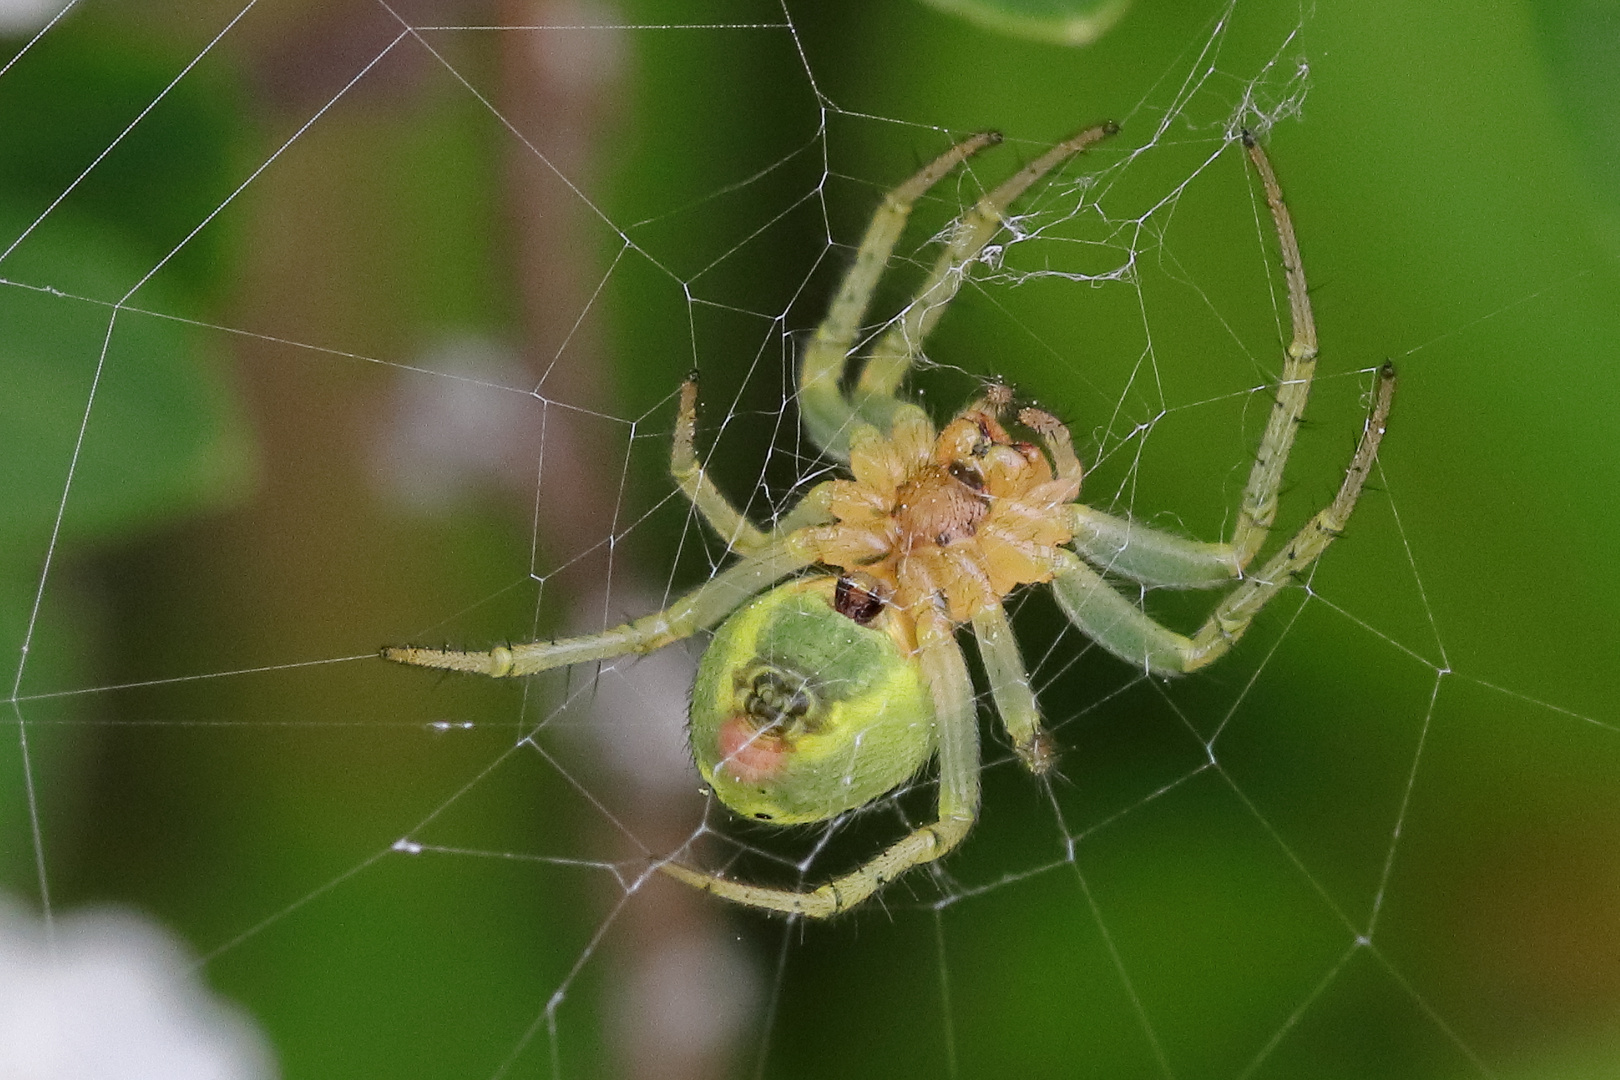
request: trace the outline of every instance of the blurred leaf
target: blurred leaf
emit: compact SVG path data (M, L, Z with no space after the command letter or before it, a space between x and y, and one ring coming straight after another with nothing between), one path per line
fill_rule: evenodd
M249 442L224 375L223 358L211 352L204 332L185 322L133 312L78 297L120 296L150 263L104 225L64 213L50 216L6 264L8 283L0 291L0 463L0 646L8 656L28 656L26 687L54 690L86 683L97 639L94 604L58 572L35 617L38 584L49 553L64 541L104 540L225 499L242 488L250 468ZM83 788L71 780L83 757L81 698L30 702L26 770L15 738L0 753L0 836L8 837L0 863L0 880L24 889L33 882L31 820L41 814L51 823L72 812ZM0 205L0 235L17 236L33 215ZM162 287L148 286L141 295L156 311L185 311ZM31 776L37 795L25 796L23 778ZM79 440L88 401L91 421Z
M50 289L11 286L0 290L0 381L8 390L0 400L0 489L0 549L33 562L43 557L66 487L69 496L61 522L61 540L104 538L118 531L148 527L163 517L218 502L240 489L249 472L249 444L224 376L221 357L211 354L204 332L187 323L75 297L117 298L142 274L144 262L112 234L64 214L54 214L6 264L7 280L50 285ZM140 294L148 309L172 314L185 309L154 282ZM0 208L0 233L16 236L30 217L11 208ZM92 421L80 443L81 422L93 390Z
M1620 0L1533 0L1532 6L1553 89L1575 139L1611 213L1620 213Z
M1063 45L1078 46L1093 42L1112 27L1130 6L1130 0L922 0L932 7L958 16L981 27L1013 36Z
M53 214L67 211L121 231L148 267L175 252L166 270L183 279L187 290L212 297L229 286L229 276L220 272L227 253L229 231L218 221L191 237L192 230L233 190L232 151L244 134L237 94L216 65L200 64L174 82L189 56L164 43L144 42L124 28L99 26L92 21L70 20L29 50L0 87L0 187L30 221L62 198ZM21 229L8 229L0 239L2 252Z
M95 591L58 563L43 594L39 586L48 560L69 545L121 536L230 497L249 475L250 448L218 349L195 323L201 300L229 288L227 231L217 226L190 235L229 191L232 151L244 131L235 97L215 66L201 65L174 82L191 53L91 20L75 18L35 44L0 84L0 274L0 462L0 650L22 660L23 688L52 692L93 682L103 618ZM93 704L79 696L27 701L15 738L0 753L0 880L28 892L36 882L35 847L26 837L70 835L83 793ZM163 277L144 286L135 302L168 318L112 306L162 262Z

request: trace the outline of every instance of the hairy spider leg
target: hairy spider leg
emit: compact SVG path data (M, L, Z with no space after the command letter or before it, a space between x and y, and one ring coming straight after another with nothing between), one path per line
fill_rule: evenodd
M1049 771L1056 760L1056 747L1043 725L1038 705L1020 648L1003 606L997 602L975 614L971 624L988 680L995 709L1008 733L1019 759L1032 774L1042 775Z
M976 816L979 800L979 750L973 688L962 651L956 641L953 627L938 603L920 610L917 618L918 658L935 704L939 785L937 821L917 828L855 870L811 890L801 891L753 885L672 862L659 863L659 869L683 882L723 898L746 905L815 918L827 918L854 907L910 869L941 858L966 836Z
M1089 128L1056 145L984 196L953 225L949 242L918 292L869 353L850 397L840 388L864 315L915 200L967 156L998 140L1000 136L975 136L957 145L889 195L873 220L829 312L805 352L800 373L801 412L812 439L832 458L847 461L852 427L863 422L888 432L900 402L894 396L927 336L957 292L969 267L1004 224L1006 209L1035 182L1069 158L1118 130L1110 121Z
M952 226L950 239L919 291L871 350L859 375L851 401L861 417L885 432L902 382L949 303L955 298L972 264L1005 225L1008 207L1043 176L1082 151L1119 130L1111 120L1088 128L1055 145L983 197Z
M597 634L497 647L486 651L435 650L411 646L383 648L382 658L409 665L501 677L525 676L560 667L633 653L646 654L720 623L742 604L777 581L809 565L813 561L789 535L764 546L680 598L664 610Z
M825 504L829 490L825 483L812 488L769 534L760 530L730 503L701 467L695 452L697 381L691 376L682 386L670 467L681 491L730 550L744 559L663 610L598 634L501 647L485 651L437 650L411 646L383 648L383 659L410 665L503 677L527 675L577 663L600 660L629 653L647 653L715 625L757 593L814 561L799 550L792 538L794 531L829 520Z
M680 489L730 551L744 555L760 551L798 529L831 521L826 504L831 491L826 482L813 486L776 525L768 535L754 525L742 511L738 510L708 476L696 453L695 433L698 393L697 377L695 373L681 386L679 411L671 457L671 472Z
M1069 556L1053 581L1054 593L1067 616L1083 633L1114 654L1151 674L1172 675L1195 671L1226 653L1247 629L1263 606L1293 579L1309 569L1344 528L1356 504L1384 434L1396 382L1394 366L1387 363L1378 371L1370 414L1337 496L1256 572L1250 574L1224 598L1202 626L1188 638L1156 622L1076 556Z
M1275 518L1283 471L1308 397L1318 351L1317 338L1303 266L1291 217L1269 159L1252 135L1245 130L1241 138L1259 174L1278 235L1289 300L1292 339L1285 352L1284 366L1275 401L1242 499L1231 542L1241 567L1246 567L1262 547Z
M1002 139L998 132L981 132L959 142L887 194L870 221L854 258L825 316L806 347L800 366L798 390L803 421L812 440L833 458L848 461L848 436L853 416L840 384L846 365L874 291L917 200L967 158Z
M1291 335L1274 401L1241 501L1231 540L1226 543L1205 543L1184 539L1117 516L1077 504L1071 512L1075 548L1090 564L1151 587L1212 588L1239 579L1265 542L1276 515L1284 468L1307 402L1318 352L1317 336L1295 230L1278 181L1265 152L1248 132L1243 132L1243 143L1259 174L1278 237L1290 308Z
M679 409L671 453L670 471L682 493L697 510L729 550L744 554L761 549L769 543L767 535L749 520L745 513L737 509L707 475L697 456L695 444L698 386L695 372L680 386Z

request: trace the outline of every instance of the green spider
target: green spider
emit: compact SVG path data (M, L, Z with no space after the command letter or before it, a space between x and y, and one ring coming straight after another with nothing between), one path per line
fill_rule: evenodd
M709 480L695 453L696 383L683 385L671 467L679 488L739 560L664 610L599 634L469 652L391 646L382 657L412 665L504 677L652 651L717 625L694 684L689 734L697 767L720 800L743 817L786 825L824 820L875 801L939 759L938 815L855 869L806 892L756 885L664 860L661 871L733 902L793 914L824 918L852 908L913 867L938 859L963 840L975 819L981 784L975 693L956 631L967 623L977 640L995 706L1023 764L1039 776L1056 757L1002 603L1021 584L1049 583L1066 616L1089 638L1149 675L1170 676L1197 670L1230 650L1266 602L1319 557L1348 520L1377 453L1393 395L1395 373L1387 364L1378 375L1370 415L1336 498L1255 572L1249 570L1274 521L1283 471L1307 398L1318 348L1294 230L1268 159L1247 132L1242 139L1261 179L1279 238L1294 328L1271 413L1227 543L1195 542L1077 503L1082 471L1066 428L1046 412L1024 408L1015 418L1035 441L1016 440L1003 425L1010 395L994 387L937 431L922 409L896 396L925 339L1019 196L1056 166L1116 130L1112 123L1089 127L1032 162L961 215L923 286L846 380L866 310L915 202L963 160L1000 140L994 133L974 134L929 164L885 197L800 365L799 398L807 433L851 475L817 484L768 533L754 526ZM1231 588L1202 626L1188 637L1156 623L1104 575L1152 588Z

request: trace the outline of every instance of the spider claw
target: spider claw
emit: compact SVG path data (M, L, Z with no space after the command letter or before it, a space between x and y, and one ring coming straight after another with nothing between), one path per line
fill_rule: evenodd
M1041 409L1032 407L1027 407L1019 411L1018 418L1020 423L1041 435L1050 435L1063 426L1052 414Z
M1055 740L1044 727L1038 729L1029 741L1015 747L1016 752L1026 769L1036 776L1043 776L1050 772L1056 764L1059 754Z
M989 382L984 386L982 397L985 410L999 417L1003 411L1012 404L1014 393L1012 387L1000 379Z

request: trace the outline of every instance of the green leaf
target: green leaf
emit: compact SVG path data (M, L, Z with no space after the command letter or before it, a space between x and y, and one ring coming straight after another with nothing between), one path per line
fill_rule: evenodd
M60 540L100 539L226 499L241 488L250 472L250 445L225 378L223 359L205 331L175 318L117 309L111 304L141 278L147 268L115 232L59 212L40 225L5 263L0 295L0 460L0 551L29 560L43 557L62 507ZM137 301L147 310L176 314L186 309L156 280L142 288ZM28 215L0 205L0 235L18 236L29 221Z
M216 221L194 236L190 235L204 215L220 204L238 182L232 154L244 135L237 84L219 64L201 64L172 86L168 85L190 54L174 42L131 34L128 29L77 17L54 29L7 71L0 95L0 190L31 219L61 199L51 216L65 212L116 230L149 265L173 254L166 267L188 293L217 300L229 287L233 240L230 219ZM0 250L16 235L6 234Z
M1111 28L1129 7L1131 0L922 0L932 7L960 17L981 27L1017 37L1057 44L1075 46L1090 44Z

